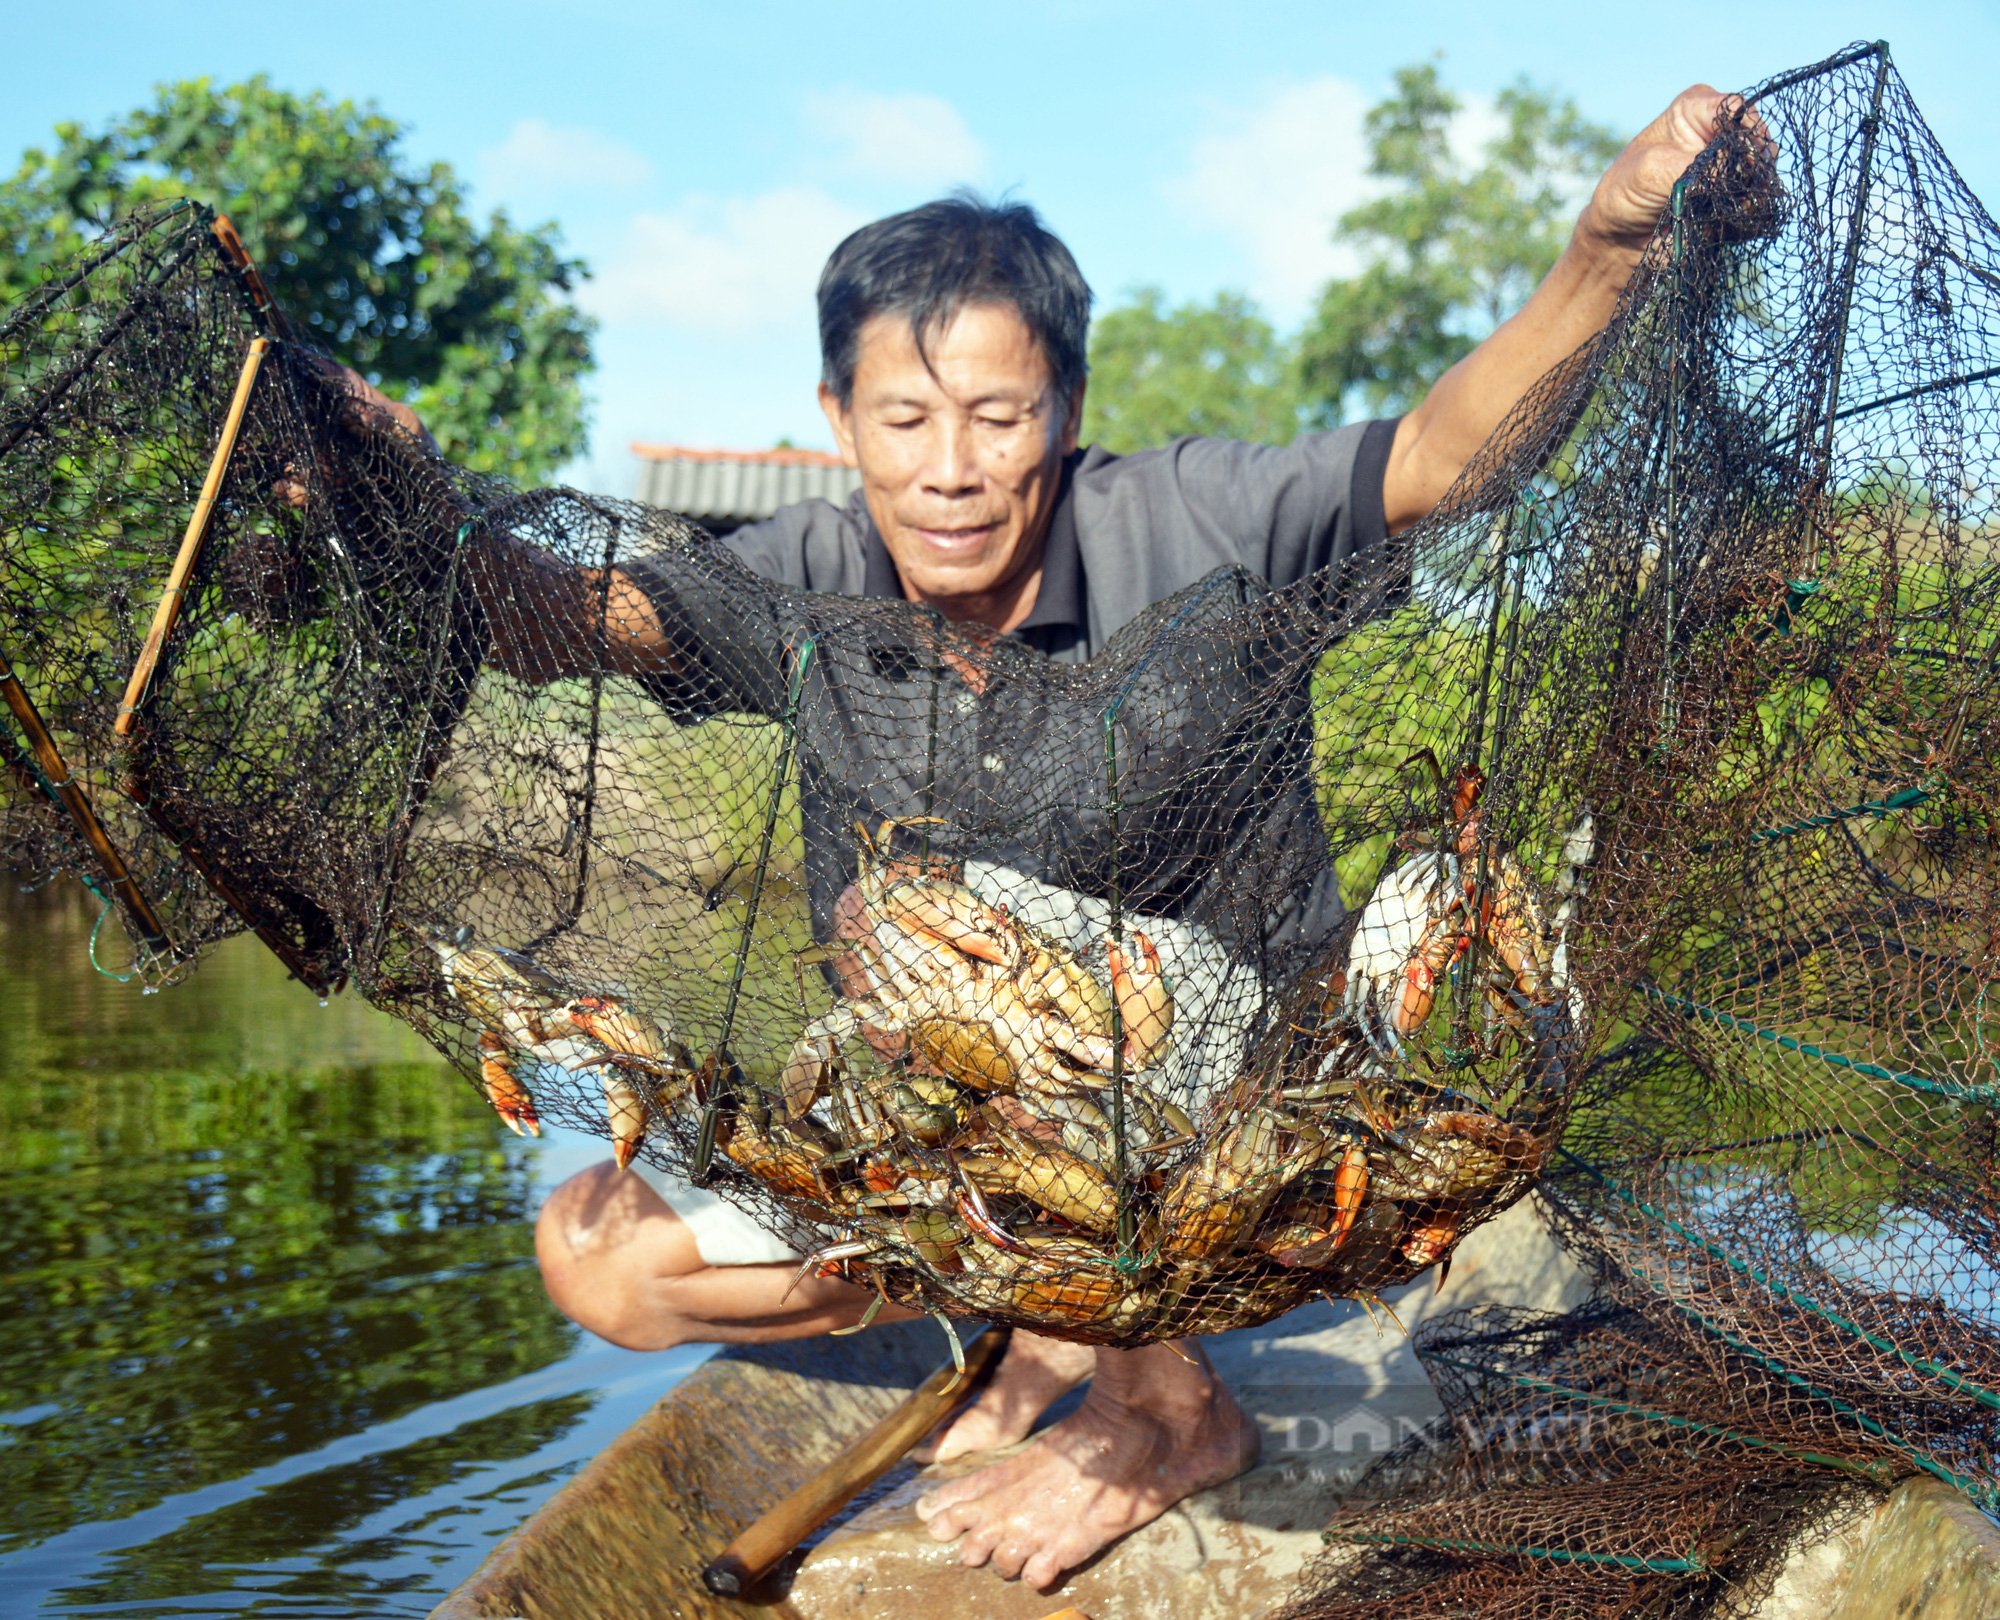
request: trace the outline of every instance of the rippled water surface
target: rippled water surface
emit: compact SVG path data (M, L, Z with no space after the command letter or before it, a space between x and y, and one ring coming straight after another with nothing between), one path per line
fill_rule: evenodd
M94 973L85 951L94 911L55 891L18 899L0 894L0 1591L4 1615L423 1615L571 1473L700 1359L701 1352L632 1355L579 1332L547 1304L532 1264L531 1216L547 1186L604 1152L584 1139L518 1142L421 1041L349 996L322 1008L250 939L232 941L182 986L151 997Z

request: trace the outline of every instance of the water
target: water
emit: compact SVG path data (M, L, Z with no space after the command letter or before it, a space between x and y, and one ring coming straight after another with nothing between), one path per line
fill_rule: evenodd
M233 941L184 985L153 997L96 975L85 956L93 910L56 891L21 899L0 879L0 1494L0 1616L421 1616L607 1441L707 1353L629 1354L574 1328L546 1302L532 1263L532 1215L547 1187L605 1151L587 1138L519 1142L417 1038L348 995L323 1008L252 940Z

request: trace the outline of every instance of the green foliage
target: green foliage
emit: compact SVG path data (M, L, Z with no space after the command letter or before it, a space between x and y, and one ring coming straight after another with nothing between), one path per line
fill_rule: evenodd
M375 108L279 91L260 76L219 91L206 79L164 85L153 102L96 131L61 123L53 151L29 150L14 178L0 183L0 303L10 302L119 216L143 204L188 194L228 214L281 302L331 351L418 411L448 456L469 468L535 483L584 448L586 430L579 380L591 369L591 322L565 298L588 270L562 253L554 224L523 231L497 210L483 226L472 217L450 165L410 166L398 150L404 131Z
M1088 348L1091 372L1082 439L1120 453L1160 445L1188 434L1283 444L1290 441L1300 426L1289 349L1248 298L1223 292L1209 304L1189 303L1169 312L1159 289L1147 287L1094 323Z
M1573 102L1519 83L1497 98L1506 129L1486 146L1483 164L1471 170L1452 157L1447 134L1462 103L1441 85L1434 63L1400 69L1394 93L1366 115L1371 174L1391 183L1387 193L1342 215L1334 239L1358 250L1366 263L1358 275L1329 282L1299 343L1299 371L1305 402L1318 421L1337 422L1357 403L1363 415L1390 415L1417 404L1434 381L1522 303L1560 255L1572 223L1578 186L1598 176L1622 145L1611 132L1582 118Z

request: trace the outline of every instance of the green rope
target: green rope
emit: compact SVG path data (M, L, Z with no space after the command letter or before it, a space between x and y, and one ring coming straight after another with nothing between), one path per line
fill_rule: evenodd
M106 968L99 962L97 954L97 942L103 923L113 908L112 901L100 893L94 885L85 880L86 887L104 903L90 934L87 953L91 965L101 975L118 983L128 983L137 977L136 973L119 974Z
M90 894L100 901L102 908L89 936L87 955L93 969L106 978L119 983L128 983L138 976L136 972L120 974L104 968L97 958L97 943L103 923L113 908L115 902L89 876L78 873L79 880ZM63 803L34 752L10 732L7 738L18 764L26 767L50 802L60 810L64 809Z
M1774 630L1781 636L1790 636L1793 617L1808 599L1824 588L1820 580L1793 579L1787 581L1785 600L1773 611L1772 624L1758 634L1757 639L1762 640Z
M1961 1475L1928 1454L1909 1445L1852 1404L1822 1390L1777 1360L1730 1334L1705 1315L1680 1302L1669 1300L1669 1304L1702 1330L1726 1345L1734 1352L1828 1406L1871 1435L1902 1451L1916 1466L1965 1493L1989 1514L2000 1513L2000 1490L1993 1483Z
M1762 830L1749 835L1748 843L1754 844L1773 841L1864 816L1885 814L1922 804L1932 797L1932 790L1919 786L1906 789L1884 800L1867 801L1796 822Z
M2000 1395L1971 1382L1939 1363L1904 1350L1849 1321L1712 1242L1700 1236L1616 1182L1592 1164L1559 1145L1557 1153L1600 1183L1605 1189L1679 1237L1753 1281L1777 1297L1815 1315L1867 1345L1991 1409L2000 1411Z
M1649 1573L1708 1574L1710 1565L1698 1556L1681 1559L1644 1557L1637 1555L1574 1552L1566 1549L1535 1546L1501 1545L1456 1538L1332 1530L1322 1532L1322 1541L1329 1546L1338 1542L1371 1545L1408 1546L1491 1556L1521 1557L1610 1566Z
M1519 1372L1500 1374L1518 1387L1549 1394L1605 1411L1642 1418L1694 1433L1705 1434L1827 1468L1858 1474L1884 1486L1893 1482L1893 1469L1882 1459L1861 1463L1789 1447L1726 1427L1704 1423L1653 1408L1610 1399ZM1484 1378L1494 1377L1496 1370L1433 1353L1430 1361Z
M1847 1070L1956 1101L1989 1104L2000 1101L2000 1093L1989 1087L1965 1087L1857 1060L1736 1017L1717 1008L1687 998L1642 981L1635 986L1641 994L1713 1024L1750 1034L1788 1050Z
M1933 796L1933 788L1915 786L1901 791L1885 799L1858 803L1795 822L1759 830L1748 835L1744 842L1752 846L1791 837L1866 816L1883 815L1922 804ZM1730 847L1730 840L1705 840L1693 846L1694 853L1703 854Z

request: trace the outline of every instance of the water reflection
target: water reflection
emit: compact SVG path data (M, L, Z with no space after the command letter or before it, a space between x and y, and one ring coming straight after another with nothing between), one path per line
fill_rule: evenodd
M94 974L84 952L92 913L53 893L0 903L0 1223L10 1243L0 1270L0 1605L9 1613L213 1614L422 1615L501 1535L699 1356L632 1357L579 1334L547 1304L532 1266L529 1220L545 1182L601 1147L520 1143L499 1130L485 1105L406 1031L347 997L323 1009L250 941L236 941L181 987L149 998Z

